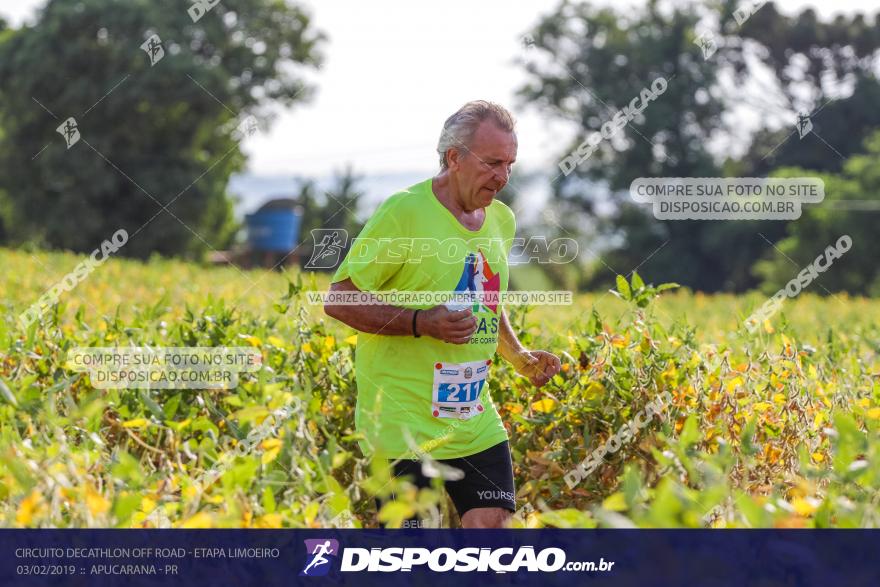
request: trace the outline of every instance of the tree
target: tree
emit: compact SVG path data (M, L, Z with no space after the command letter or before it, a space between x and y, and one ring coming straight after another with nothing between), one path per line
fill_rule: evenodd
M736 78L741 86L770 72L770 83L761 84L762 95L745 97L762 115L762 119L780 116L788 122L782 129L764 127L755 135L745 157L734 168L746 175L761 175L780 167L795 167L838 172L847 158L861 149L871 132L880 126L880 111L875 107L880 100L880 84L876 78L877 51L880 46L880 13L875 14L873 27L860 12L850 16L839 15L829 22L820 21L812 8L790 17L780 14L773 3L767 3L736 29L737 34L726 37L726 44L736 47ZM813 131L802 138L792 134L798 113L810 114ZM728 20L728 29L735 28Z
M842 291L873 296L880 295L880 267L876 264L880 254L880 246L876 237L876 213L880 211L880 132L876 132L864 142L865 153L849 157L839 174L822 174L826 195L822 204L809 204L804 206L801 218L787 225L787 234L767 256L755 265L755 274L762 279L762 290L769 294L779 290L822 255L827 247L835 245L842 236L849 236L852 242L851 248L822 273L811 287L815 293ZM782 177L798 177L812 172L797 168L784 168L773 174Z
M731 127L721 118L740 100L727 97L726 79L731 78L739 88L756 77L751 56L760 55L788 97L796 96L801 77L790 78L792 54L802 51L810 55L807 82L817 89L832 69L858 89L852 101L829 104L823 113L823 127L840 125L834 132L844 137L850 125L863 125L866 133L880 118L869 105L877 81L870 77L872 49L880 39L859 17L826 25L805 16L790 19L779 15L770 2L742 22L741 2L726 0L662 7L659 1L649 0L643 11L626 13L563 0L553 13L543 18L530 34L537 57L525 67L532 78L520 91L522 98L551 116L570 121L580 131L573 144L558 156L565 157L660 75L668 80L668 89L610 140L603 140L595 151L568 175L559 174L554 184L554 197L568 207L577 206L595 225L606 245L601 260L586 276L583 286L608 287L617 273L627 273L636 267L649 281L674 281L705 291L748 289L759 283L750 269L770 245L785 234L785 221L657 221L646 208L633 204L628 194L629 183L636 177L698 177L757 173L775 167L760 160L792 129L764 130L756 135L753 147L766 146L756 158L752 153L740 161L721 161L708 150L710 141L731 137ZM806 156L803 143L786 145L778 155L793 160L814 160L819 138L811 137L813 153ZM715 21L716 52L705 57L697 40L707 21ZM824 144L821 157L837 158Z
M722 128L723 99L714 89L720 64L705 59L694 38L700 15L688 5L662 10L659 2L651 0L642 12L622 13L584 3L562 2L553 13L543 18L531 33L536 58L525 67L533 79L520 90L520 96L551 116L570 121L581 131L559 158L577 150L577 146L661 76L668 82L664 92L612 139L602 141L595 152L566 176L555 169L554 196L569 208L575 206L592 219L610 245L583 286L594 287L611 285L617 273L626 273L650 259L638 272L657 282L671 280L703 289L719 289L731 272L716 260L729 245L719 242L714 250L705 250L718 224L694 221L658 222L646 210L632 203L627 193L632 180L639 177L717 176L719 168L706 146ZM610 212L599 214L597 193L603 194ZM738 270L748 276L751 260Z
M49 246L90 253L119 228L127 230L130 240L119 254L143 258L153 253L195 255L207 249L225 247L233 229L231 205L226 189L230 175L244 166L240 140L255 123L269 124L273 104L291 106L309 96L301 73L320 64L318 47L322 40L302 8L274 0L225 0L219 3L195 3L196 23L184 4L149 0L81 0L74 2L51 0L40 12L38 22L5 36L0 44L0 104L0 125L7 131L0 149L0 182L13 203L10 226L16 241L33 240ZM56 129L69 117L74 117L81 139L68 148Z

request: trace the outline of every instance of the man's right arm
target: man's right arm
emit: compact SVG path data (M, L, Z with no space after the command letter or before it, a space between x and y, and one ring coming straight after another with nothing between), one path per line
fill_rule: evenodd
M325 303L324 310L326 314L361 332L386 335L402 335L411 336L414 310L390 305L377 303L350 305ZM432 308L420 311L416 319L416 329L420 335L429 336L454 344L464 344L468 342L477 327L477 321L470 309L459 311L450 311L445 306L439 305ZM331 284L330 292L361 292L349 278Z

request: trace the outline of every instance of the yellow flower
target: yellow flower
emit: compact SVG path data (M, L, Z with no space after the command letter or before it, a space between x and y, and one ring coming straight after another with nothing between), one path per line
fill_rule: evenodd
M547 413L552 412L556 405L556 401L551 398L545 398L540 400L539 400L532 403L531 406L533 410L538 412Z
M792 506L797 513L802 516L807 517L813 514L816 510L819 504L818 500L809 497L807 498L795 498L792 502Z
M148 421L143 418L137 418L135 419L129 420L122 423L122 426L126 428L141 428L148 425Z
M725 388L728 392L732 392L738 387L743 386L745 382L743 378L738 376L732 379L725 384Z
M110 502L94 489L90 485L86 489L85 503L93 516L98 516L108 511L110 507Z
M143 497L141 501L141 510L146 514L151 513L157 506L157 502L149 497Z
M259 517L254 520L254 526L258 528L282 528L282 518L280 514L276 513L271 513Z
M602 507L605 509L618 512L628 510L623 492L616 492L607 497L602 503Z
M268 464L277 458L282 446L282 440L275 438L263 440L260 446L264 451L261 458L261 464Z
M505 405L505 407L509 413L516 414L521 413L523 409L522 405L518 404L509 403Z
M213 520L211 515L205 512L198 512L198 513L179 524L179 528L209 528L213 527Z
M28 497L22 500L17 511L16 518L16 522L22 526L26 526L30 524L34 516L38 514L42 508L42 497L39 492L33 490Z

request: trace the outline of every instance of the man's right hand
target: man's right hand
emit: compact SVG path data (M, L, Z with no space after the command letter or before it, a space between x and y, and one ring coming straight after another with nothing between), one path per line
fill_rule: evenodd
M477 327L477 320L470 309L451 311L441 304L430 309L421 311L417 318L417 329L420 334L430 336L449 343L458 344L464 344L468 342Z

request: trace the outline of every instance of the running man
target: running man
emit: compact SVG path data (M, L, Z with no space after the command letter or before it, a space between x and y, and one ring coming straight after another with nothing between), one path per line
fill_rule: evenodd
M334 553L331 547L331 542L328 540L323 543L317 544L311 554L315 556L310 563L303 571L303 575L307 575L310 569L329 562L325 555Z
M469 102L445 121L438 146L440 173L387 198L369 220L335 274L330 291L363 295L392 290L414 292L454 292L490 295L466 304L357 305L325 304L326 314L363 333L357 341L355 368L358 393L354 425L366 438L358 443L366 455L378 454L395 461L394 473L398 476L412 475L418 488L431 486L418 460L424 456L463 471L463 478L445 481L444 487L452 499L465 528L505 528L516 509L514 481L508 436L486 385L496 352L538 388L560 371L560 358L548 352L523 348L496 296L508 290L508 257L515 233L515 218L510 208L494 198L506 185L518 151L513 116L500 105L484 101Z

